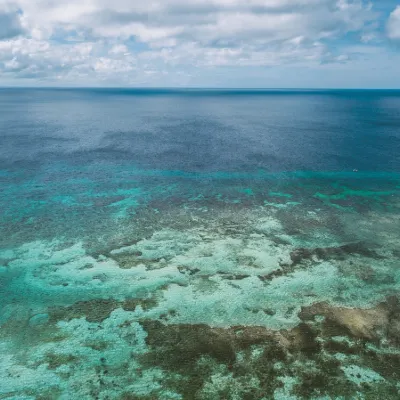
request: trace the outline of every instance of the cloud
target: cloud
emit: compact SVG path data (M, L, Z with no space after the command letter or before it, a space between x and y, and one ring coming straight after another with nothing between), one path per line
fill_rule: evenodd
M123 44L117 44L112 47L109 52L111 54L128 54L129 52L127 46Z
M117 76L121 79L150 79L156 70L162 75L170 69L209 68L227 66L235 67L319 64L348 62L349 57L334 44L351 33L363 41L373 36L372 25L378 18L368 2L360 0L142 0L91 0L14 0L14 6L0 7L0 40L2 32L1 15L3 7L14 30L7 28L8 34L3 36L7 44L0 44L0 71L15 76L47 76L51 79L73 79L86 76L97 77L102 80ZM26 33L24 37L11 38L21 33L23 28Z
M18 8L8 3L3 3L5 4L0 4L0 40L8 39L22 34L24 30L21 23L20 16L19 11L18 13Z
M397 6L395 10L391 13L389 19L387 23L387 33L389 38L395 40L400 40L400 6Z
M369 6L361 0L240 0L154 0L144 1L114 0L111 8L105 0L94 0L87 2L72 0L38 0L33 2L29 0L19 0L20 6L31 26L38 25L49 30L61 27L67 30L84 30L98 37L116 37L125 39L132 36L143 42L151 44L166 38L179 38L175 43L191 41L202 43L211 43L215 41L229 41L261 39L268 40L281 39L286 40L300 35L315 40L362 29L364 25L375 17Z

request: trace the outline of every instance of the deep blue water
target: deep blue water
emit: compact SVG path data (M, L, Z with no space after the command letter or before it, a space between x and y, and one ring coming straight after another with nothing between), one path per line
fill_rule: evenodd
M399 399L400 273L400 91L342 90L258 90L0 89L0 354L0 398L30 399L267 399L376 398Z
M128 163L138 168L203 172L224 171L351 171L355 168L364 171L400 172L400 161L398 155L400 148L400 91L225 91L87 90L26 90L1 89L0 94L1 131L0 160L2 168L24 168L35 169L60 161L76 165L109 162L116 164Z

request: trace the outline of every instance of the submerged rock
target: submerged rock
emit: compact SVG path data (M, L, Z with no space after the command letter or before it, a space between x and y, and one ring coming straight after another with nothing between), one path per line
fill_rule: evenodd
M341 327L352 336L364 339L374 339L379 340L387 335L389 339L396 341L399 334L400 320L400 305L397 297L389 297L387 300L370 309L352 308L339 307L330 305L326 302L314 304L309 307L303 307L299 315L302 320L309 320L319 316L326 317L324 322L327 327L336 325Z
M29 319L29 325L32 326L36 326L46 324L49 320L49 316L47 313L43 313L41 314L37 314L33 316Z

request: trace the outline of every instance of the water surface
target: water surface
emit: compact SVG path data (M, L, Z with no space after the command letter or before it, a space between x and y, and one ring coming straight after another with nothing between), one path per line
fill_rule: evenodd
M399 271L400 207L400 91L312 91L52 89L0 89L0 351L0 397L11 399L260 399L399 398L400 338Z

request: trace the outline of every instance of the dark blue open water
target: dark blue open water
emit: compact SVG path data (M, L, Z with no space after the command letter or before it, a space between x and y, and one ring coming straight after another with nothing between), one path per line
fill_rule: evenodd
M400 91L319 91L48 89L0 89L0 354L0 399L258 399L399 398L400 344L400 307L397 295L400 287Z

